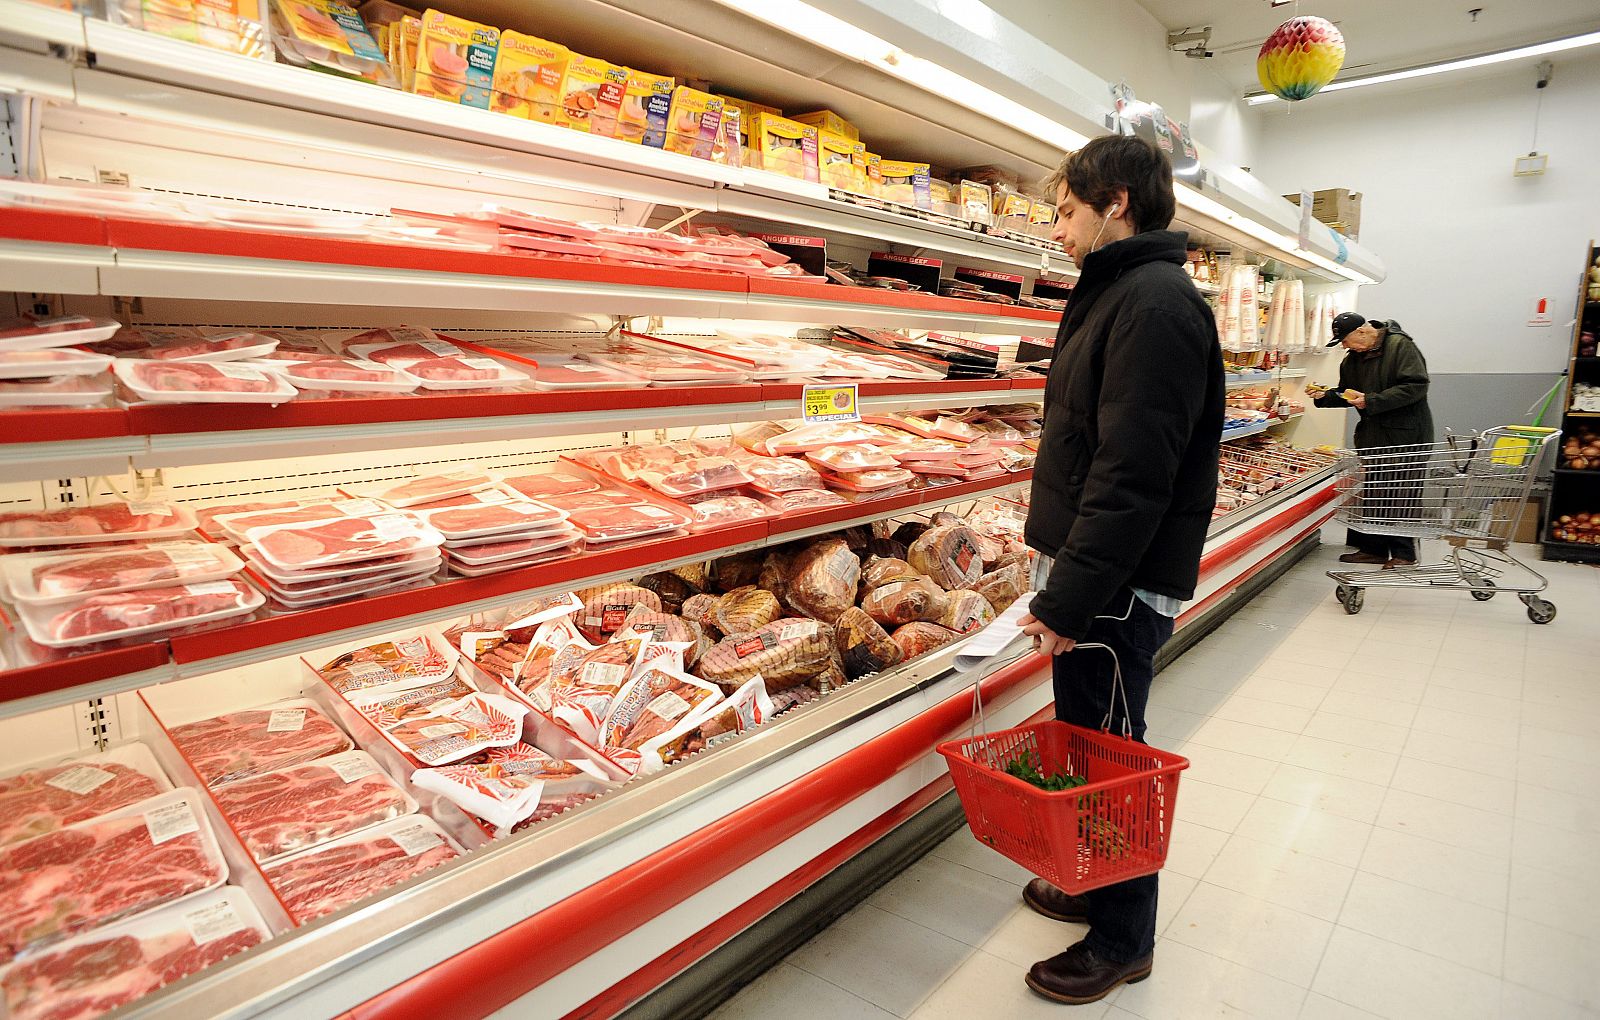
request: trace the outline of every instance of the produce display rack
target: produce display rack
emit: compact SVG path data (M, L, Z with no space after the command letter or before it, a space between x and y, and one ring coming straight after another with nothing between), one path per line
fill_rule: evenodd
M1600 470L1564 470L1558 467L1554 471L1542 532L1542 554L1544 559L1584 563L1600 563L1600 545L1555 539L1553 532L1560 517L1579 513L1600 514ZM1560 399L1561 415L1560 426L1564 434L1571 435L1579 428L1600 421L1600 413L1572 410L1573 388L1576 383L1600 384L1600 357L1580 355L1582 334L1600 328L1600 301L1589 300L1590 271L1600 257L1600 246L1592 240L1587 247L1580 277L1565 385Z
M619 1013L950 791L936 745L970 726L975 685L991 728L1017 725L1050 712L1049 665L1018 644L969 671L956 667L963 642L851 684L737 738L152 994L132 1008L138 1017L483 1017L518 1000L541 1017L601 1017ZM955 220L841 200L813 185L450 105L279 64L250 61L19 0L0 0L0 85L37 106L43 165L54 178L93 180L103 171L162 192L382 216L390 207L465 208L485 200L622 225L663 224L681 215L818 234L848 259L884 248L1029 275L1074 276L1057 247L1024 234L995 234ZM589 331L648 317L933 329L1010 338L1054 329L1055 313L940 297L678 270L648 270L9 208L0 219L0 290L145 323L332 328L410 323L442 329ZM5 494L107 476L201 473L240 488L283 472L270 463L316 451L396 464L490 443L548 447L582 436L621 441L649 433L796 416L800 393L792 384L579 393L526 393L309 401L207 412L180 406L29 412L27 427L0 429L0 484ZM298 655L453 619L523 599L963 502L1021 496L1030 477L1024 472L810 514L588 553L582 557L0 671L0 731L18 755L37 757L80 732L80 710L115 732L118 708L143 691L214 706L257 704L289 682ZM1041 175L1060 150L1004 121L860 64L838 73L813 42L696 0L696 37L659 22L647 3L572 0L562 15L594 29L619 16L674 40L673 59L722 61L816 86L825 100L868 87L917 103L860 100L881 118L973 155ZM1235 594L1304 551L1340 499L1331 467L1212 522L1195 597L1178 619L1179 633L1201 633L1232 609ZM1295 244L1282 200L1233 185L1184 190L1179 221L1200 241L1252 252L1331 288L1382 276L1377 259L1353 245L1346 264ZM862 410L885 411L1040 401L1044 379L861 385ZM939 14L948 41L968 31Z

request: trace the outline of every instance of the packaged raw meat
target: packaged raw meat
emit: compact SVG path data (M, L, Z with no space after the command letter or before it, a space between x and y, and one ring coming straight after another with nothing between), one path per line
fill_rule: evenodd
M882 670L898 664L904 658L900 648L890 637L887 631L861 608L852 607L839 616L836 626L836 640L843 670L849 679L856 679Z
M405 369L417 362L443 358L455 358L466 356L469 352L430 330L413 327L400 327L390 330L371 331L345 340L344 349L348 356L393 365ZM383 342L378 334L387 334L390 342Z
M935 460L931 461L903 460L900 466L922 476L935 476L935 480L942 481L957 478L965 478L969 471L953 460Z
M901 649L907 661L947 644L960 636L955 632L938 624L929 622L912 622L897 628L892 635L893 640Z
M519 742L527 709L510 699L498 695L474 693L457 701L433 706L427 715L403 721L382 731L386 737L423 766L449 765L493 747L503 747Z
M868 591L862 601L861 608L874 620L886 627L895 627L917 621L937 621L943 613L946 602L946 592L924 575L918 575L909 580L894 580Z
M594 647L582 640L576 625L570 617L564 616L541 624L525 645L508 643L475 660L482 669L508 682L514 691L528 696L546 684L556 657L576 641L586 650Z
M405 567L437 567L441 554L436 547L428 546L411 553L376 558L355 563L300 569L283 569L265 561L252 546L242 545L239 550L251 571L274 584L283 585L341 582L388 574Z
M18 611L31 639L44 647L61 648L132 638L248 614L259 608L265 601L261 593L241 580L229 579L88 596L80 601L43 605L18 605Z
M250 529L245 535L252 549L269 564L281 570L303 570L310 567L330 566L417 553L443 545L443 536L411 515L394 513L385 515L306 524L292 524Z
M766 444L769 440L783 436L791 430L790 425L777 422L770 421L749 425L733 425L732 436L734 443L747 452L763 457L771 456Z
M534 705L583 740L593 742L598 739L599 728L614 699L654 644L646 639L620 638L596 648L584 642L571 642L552 659L547 682L530 692Z
M461 847L429 818L409 815L361 831L313 849L281 859L262 870L297 924L302 924L395 885L461 855Z
M238 887L226 887L78 935L18 960L0 973L0 986L10 1020L90 1020L268 939L271 934L250 898Z
M760 677L750 679L712 708L699 724L700 735L705 741L730 733L738 734L762 725L775 714L775 707Z
M214 791L215 800L242 843L259 863L323 843L374 824L416 811L416 804L365 751L351 751L230 783Z
M942 415L936 418L930 430L935 438L960 441L969 443L979 438L983 433L966 422L952 416Z
M113 361L111 357L68 348L27 351L6 351L0 345L0 379L35 379L46 376L95 376L110 368Z
M912 481L915 476L908 470L899 467L851 472L825 472L823 478L830 487L849 493L858 493L878 495L903 486Z
M589 477L569 472L556 471L547 473L503 478L501 485L527 499L542 500L548 497L568 496L579 493L593 492L600 489L600 484Z
M448 508L418 513L426 522L451 541L485 537L512 532L560 530L567 515L565 511L530 501L515 501L496 504Z
M377 596L428 583L438 571L438 562L421 569L374 575L369 579L360 579L349 584L333 587L314 585L297 588L280 588L269 582L265 582L271 605L298 609Z
M145 501L108 503L95 506L82 506L52 511L29 511L0 513L0 547L40 546L131 541L175 537L194 529L197 523L191 511L171 504Z
M601 748L638 752L640 756L639 774L650 774L690 753L695 741L701 739L696 731L700 722L723 698L722 691L717 687L681 672L658 668L648 668L624 688L614 701L600 730Z
M617 507L639 506L649 503L645 496L634 492L608 489L597 491L546 497L541 500L546 504L569 512Z
M838 494L826 489L798 489L770 496L767 502L781 515L785 515L849 505L847 501Z
M661 612L660 598L654 592L630 583L613 583L579 591L575 594L583 601L583 608L576 616L577 625L594 641L603 641L624 627L629 613L639 605L651 612Z
M0 849L0 960L8 960L27 950L35 950L88 929L220 885L227 878L227 866L219 850L197 791L184 787L122 807L106 815Z
M406 363L405 370L422 381L423 388L430 390L471 390L518 386L531 382L528 375L490 358L464 355L459 357L434 358Z
M110 339L93 345L94 352L117 357L182 362L223 362L262 357L273 352L278 344L277 338L246 330L220 330L209 332L187 327L172 327L130 326L122 329Z
M847 608L854 604L860 573L860 561L843 540L836 538L824 538L796 555L792 564L792 571L785 595L789 603L807 615L831 624Z
M547 391L600 389L649 385L639 374L614 366L604 366L590 362L580 355L542 354L534 360L534 388Z
M319 667L317 671L325 682L342 695L354 695L373 688L384 687L390 690L420 687L453 674L458 653L455 647L428 634L419 635L375 643L344 652Z
M586 353L581 356L599 366L638 376L657 386L742 383L749 380L748 373L727 363L687 353L672 353L629 345L620 350Z
M521 565L530 562L542 562L574 554L582 549L582 533L569 527L535 538L499 538L493 542L452 545L448 547L448 554L453 566L465 565L471 567L502 566L506 564Z
M637 480L670 497L683 498L701 493L730 489L747 484L752 480L728 457L705 457L680 460L665 471L642 471L637 474Z
M753 586L744 586L720 596L714 614L717 627L723 634L731 636L753 631L781 617L783 612L778 599L773 593Z
M527 744L521 743L489 752L487 761L418 770L411 779L417 787L439 794L467 812L504 831L534 815L542 803L559 798L581 796L586 799L605 792L609 784L574 764L551 756Z
M491 488L464 494L442 497L438 499L416 504L408 508L412 513L419 514L430 511L452 508L496 505L514 502L524 502L521 498L500 488Z
M774 495L800 490L826 491L821 475L806 461L793 457L758 457L742 462L741 467L756 489Z
M409 687L401 685L374 688L349 697L352 706L379 730L387 730L403 723L427 717L435 710L476 693L475 689L458 676L418 686Z
M295 398L295 388L283 377L259 368L244 365L118 360L113 367L114 374L140 399L151 402L184 403L278 403Z
M291 524L308 524L354 517L363 517L388 513L387 508L374 500L331 498L326 500L304 503L282 508L251 511L217 516L215 520L225 535L241 543L247 541L247 533L252 528Z
M196 509L194 513L197 521L197 529L208 538L217 539L223 537L221 526L217 523L218 517L274 509L289 509L299 505L298 501L279 501L273 502L255 501L214 505Z
M887 557L875 557L868 560L862 570L861 584L864 589L872 589L880 587L891 582L913 580L922 575L902 559Z
M728 691L734 690L753 677L760 675L770 693L807 682L830 666L835 656L833 627L815 620L783 618L747 633L726 638L705 653L697 667L701 676Z
M894 469L897 465L897 460L887 452L865 443L851 446L829 446L807 452L805 456L812 463L833 472L860 472L878 469Z
M694 518L693 525L696 531L756 520L764 520L775 516L775 512L761 501L752 497L739 495L697 499L692 497L686 501Z
M410 373L383 363L357 360L329 358L325 360L301 361L287 363L279 370L299 388L356 392L380 392L403 393L414 392L422 381Z
M894 444L884 448L896 460L902 463L910 461L922 462L953 461L960 457L967 448L963 445L942 440L919 439Z
M983 561L979 549L980 539L976 532L962 525L942 525L929 530L914 541L909 547L908 560L914 568L930 577L934 582L947 590L970 588L983 573Z
M110 376L101 375L66 375L40 379L0 380L0 408L55 407L87 407L105 404L114 393Z
M256 357L257 361L278 363L309 362L335 359L335 355L315 334L282 330L259 330L260 334L277 340L277 347L268 354Z
M115 320L72 315L54 317L38 317L28 316L0 321L0 352L30 351L89 344L106 340L123 327Z
M212 788L277 769L349 750L353 745L349 738L310 701L298 699L261 708L225 714L196 722L169 728L169 736L200 779Z
M765 453L775 456L801 454L835 445L850 445L873 442L881 438L880 434L868 426L857 423L811 423L765 440Z
M92 595L106 594L166 585L176 582L193 583L224 579L243 569L243 561L230 551L211 543L195 542L176 542L155 544L124 545L93 551L54 552L0 557L0 571L14 599L25 604L47 604Z
M575 510L570 513L569 523L583 531L587 541L591 543L605 543L627 539L651 536L681 529L692 523L687 514L652 504L605 507Z
M957 590L949 593L942 611L936 622L959 634L966 634L978 630L994 619L995 610L983 595L973 590Z
M495 486L498 480L494 475L472 467L467 467L447 472L423 476L399 482L386 482L342 487L343 491L354 497L375 499L399 508L407 508L449 497L485 490Z
M26 840L108 813L124 805L154 797L172 786L147 746L133 741L96 755L84 755L46 766L31 768L0 780L0 847Z

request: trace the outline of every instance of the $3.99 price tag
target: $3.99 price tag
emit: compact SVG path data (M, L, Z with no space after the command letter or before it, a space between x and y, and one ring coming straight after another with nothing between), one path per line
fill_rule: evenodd
M806 386L803 391L803 417L806 422L852 422L860 420L857 384L830 386Z

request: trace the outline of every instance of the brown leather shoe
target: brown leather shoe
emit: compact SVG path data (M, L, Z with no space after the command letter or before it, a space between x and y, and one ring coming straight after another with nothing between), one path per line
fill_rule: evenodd
M1408 568L1417 566L1418 561L1396 558L1391 558L1385 564L1384 569Z
M1085 897L1068 894L1043 878L1035 878L1025 887L1023 893L1023 902L1036 913L1054 920L1071 923L1082 923L1087 920L1088 904Z
M1119 965L1099 958L1082 941L1056 956L1033 965L1026 977L1026 983L1035 992L1052 1001L1068 1004L1085 1004L1101 1000L1120 985L1136 983L1150 976L1153 966L1153 953L1129 964Z
M1365 564L1382 565L1388 561L1385 557L1360 551L1344 554L1339 557L1339 562L1353 564Z

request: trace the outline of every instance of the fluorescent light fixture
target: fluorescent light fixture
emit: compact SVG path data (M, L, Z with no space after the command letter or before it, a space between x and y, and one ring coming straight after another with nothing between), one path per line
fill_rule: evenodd
M1011 124L1024 132L1065 151L1075 150L1088 142L1088 137L986 87L933 62L897 50L871 63L909 83L954 101L972 110Z
M1551 54L1600 44L1600 31L1597 31L1523 47L1380 74L1334 82L1322 88L1319 93L1330 93L1365 86L1382 84L1502 63L1514 60ZM1260 93L1247 96L1247 104L1254 106L1279 101L1279 97L1268 93Z
M799 0L721 0L725 5L828 49L859 61L876 63L896 49L892 44L845 21Z

